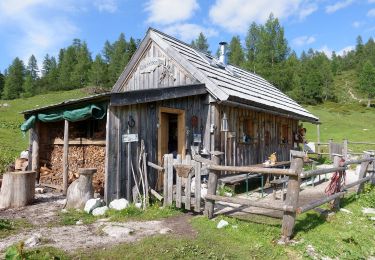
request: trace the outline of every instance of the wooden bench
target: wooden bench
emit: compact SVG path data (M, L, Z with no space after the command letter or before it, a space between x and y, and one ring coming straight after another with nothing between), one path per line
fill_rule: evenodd
M277 200L276 199L276 194L278 187L281 187L282 191L282 194L281 199L284 200L284 194L285 186L289 179L290 178L286 176L286 177L281 178L270 181L270 183L273 189L273 199Z

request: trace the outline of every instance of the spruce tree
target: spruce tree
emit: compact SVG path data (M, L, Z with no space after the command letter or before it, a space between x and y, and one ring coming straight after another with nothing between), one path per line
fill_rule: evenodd
M127 45L128 45L125 39L125 34L121 33L118 40L117 41L113 43L113 51L110 58L110 62L108 68L108 77L109 81L107 86L112 87L115 83L129 60L129 56L127 52Z
M80 41L78 45L77 43L76 52L76 64L74 65L74 69L72 77L73 86L82 87L87 85L89 80L89 71L91 66L92 60L91 55L88 49L86 42L81 43Z
M201 32L198 36L196 40L194 41L192 41L192 47L198 50L203 52L210 53L209 49L209 45L208 44L207 39L203 33Z
M31 55L28 61L27 69L26 73L32 77L30 78L34 81L36 81L39 77L38 72L39 74L39 69L37 63L37 61L34 55Z
M244 52L240 41L240 37L238 36L233 36L229 45L229 56L228 54L229 63L236 65L240 67L243 66L244 62Z
M78 83L74 81L72 76L74 72L75 66L77 64L77 60L76 47L72 45L65 50L66 51L60 52L60 53L62 57L62 61L59 64L60 68L59 69L59 88L63 90L67 90L72 89L79 87L79 81Z
M5 77L0 71L0 93L2 93L4 88L5 81ZM0 97L1 99L1 94Z
M102 87L108 86L107 83L108 79L107 78L107 65L104 61L100 54L96 55L96 56L94 61L89 72L89 81L91 85Z
M5 81L4 88L2 93L2 97L5 99L14 99L19 97L22 91L22 87L24 82L25 72L25 68L23 62L17 57L13 60L12 64L9 67L7 71L8 73Z
M260 41L260 29L258 25L254 22L250 25L250 26L246 36L245 42L246 44L246 68L251 71L256 72L256 67L258 52Z
M370 99L375 97L375 69L373 65L370 61L366 61L362 68L361 72L359 76L359 85L362 92L366 94L369 100L367 106L370 107Z

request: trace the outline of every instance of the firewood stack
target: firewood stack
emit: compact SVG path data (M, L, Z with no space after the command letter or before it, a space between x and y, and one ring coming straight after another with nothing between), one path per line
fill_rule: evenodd
M78 172L78 168L97 168L97 172L93 178L93 184L95 192L102 194L104 193L104 178L105 156L105 147L96 145L71 145L69 148L68 161L69 159L69 171L68 182L71 183L79 177ZM63 156L63 145L54 145L51 151L50 163L51 167L49 168L45 166L41 167L40 172L40 183L62 186L63 180L62 174L63 170L62 160Z

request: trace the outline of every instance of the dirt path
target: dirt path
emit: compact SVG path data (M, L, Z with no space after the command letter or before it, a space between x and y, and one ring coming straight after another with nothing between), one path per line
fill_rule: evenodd
M36 241L36 246L51 246L68 251L73 251L79 249L96 248L110 246L125 242L133 242L149 236L160 234L173 234L191 237L195 237L196 233L189 222L193 215L186 214L161 220L151 221L108 222L108 219L100 219L92 224L87 225L55 226L59 219L58 214L65 203L64 197L59 194L47 193L49 194L36 195L36 200L34 204L29 206L18 209L12 209L0 211L0 218L7 219L24 219L34 225L31 229L21 230L18 234L12 235L0 240L0 252L13 244L30 239Z

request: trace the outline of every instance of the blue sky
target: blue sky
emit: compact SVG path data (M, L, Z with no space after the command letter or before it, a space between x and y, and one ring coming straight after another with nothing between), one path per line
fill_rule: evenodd
M31 54L35 55L40 65L46 53L56 56L60 48L65 47L71 43L73 38L79 38L87 42L93 57L102 50L105 40L113 41L117 39L120 33L124 32L126 37L143 38L148 27L152 26L160 30L173 35L181 40L189 42L193 39L202 31L208 38L211 50L215 52L219 41L229 41L233 35L239 35L243 41L248 27L251 22L264 23L271 11L278 17L285 29L286 37L291 47L299 54L302 50L313 49L324 51L329 55L333 51L343 54L345 50L349 50L354 47L356 36L361 35L365 42L375 34L375 0L340 0L336 1L326 0L176 0L148 0L144 1L126 0L0 0L0 71L5 70L16 56L26 61Z

